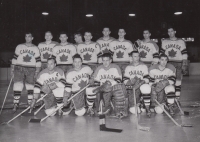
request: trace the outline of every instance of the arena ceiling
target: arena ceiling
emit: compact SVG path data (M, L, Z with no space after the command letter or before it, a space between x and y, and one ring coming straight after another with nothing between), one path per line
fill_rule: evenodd
M0 45L0 49L9 49L14 50L16 45L24 41L24 32L29 31L33 32L35 36L34 43L36 44L43 41L44 32L48 30L52 31L54 34L54 40L57 40L59 32L64 31L68 32L70 37L70 41L73 42L73 33L77 31L83 32L88 30L93 32L94 40L98 38L102 35L101 32L103 27L106 26L110 27L112 31L112 36L117 37L117 30L121 27L125 28L127 32L126 38L132 41L139 38L142 38L142 31L145 27L152 31L152 37L155 38L167 37L166 27L170 25L175 26L177 30L177 36L182 37L195 37L196 40L200 38L200 0L0 0L0 36L1 40ZM182 15L173 15L177 11L183 11ZM87 18L85 15L92 12L93 17ZM133 13L137 15L133 17L129 17L128 13ZM47 16L41 15L44 11L50 14ZM199 44L198 40L195 42Z

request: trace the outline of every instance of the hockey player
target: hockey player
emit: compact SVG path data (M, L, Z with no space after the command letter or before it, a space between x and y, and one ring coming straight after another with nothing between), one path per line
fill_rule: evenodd
M186 71L188 67L188 56L186 47L185 42L181 39L180 39L175 36L176 32L175 28L169 27L168 30L169 39L166 39L162 41L162 47L160 51L163 55L163 53L167 55L169 59L169 63L171 63L176 69L176 81L175 86L176 94L176 98L179 99L181 90L181 86L182 78L183 73L186 73Z
M120 67L122 71L122 73L124 72L124 68L129 64L131 60L129 56L129 52L130 54L133 50L133 46L131 42L131 41L125 39L125 37L126 33L124 29L119 29L118 33L119 37L118 39L111 42L110 41L109 48L110 50L113 55L113 62L120 66Z
M150 84L150 85L152 89L151 93L152 92L151 96L152 98L151 103L152 101L152 106L155 106L155 110L158 114L163 112L161 108L159 106L155 105L155 101L153 100L157 99L157 101L161 104L165 104L169 107L169 111L171 115L174 115L174 111L173 109L175 101L175 80L176 70L174 66L168 63L168 59L167 55L163 54L160 55L159 64L154 65L149 68Z
M65 32L61 32L60 35L59 40L60 38L61 43L53 48L53 57L56 58L57 66L62 69L65 73L71 68L72 68L73 59L72 58L76 53L76 47L72 44L67 42L68 37L66 33Z
M110 29L108 27L104 27L106 28L103 28L102 34L103 32L103 37L99 38L97 41L97 43L99 43L102 53L110 53L109 47L109 43L113 41L114 40L116 40L112 37L110 37L110 33L111 33Z
M113 98L114 109L114 113L117 117L121 118L127 116L127 112L128 102L126 90L125 86L121 83L122 81L122 76L121 71L118 65L110 63L112 62L112 58L110 53L105 53L102 55L102 59L103 65L100 65L95 71L93 77L90 81L90 84L93 84L97 86L100 85L99 90L95 87L87 88L86 90L88 109L88 113L92 115L93 113L94 115L93 104L96 97L99 102L100 99L101 101L100 95L97 93L103 93L103 98L104 102L103 113L108 113L111 109L111 105L110 101L112 96ZM96 109L98 110L99 108L98 102L97 104Z
M16 47L14 56L12 60L11 71L11 76L13 77L14 74L14 84L13 88L14 92L14 104L13 111L15 112L19 104L19 100L25 83L25 86L28 93L28 103L30 104L33 97L33 91L35 79L37 76L41 68L41 62L39 50L33 43L32 45L33 35L30 33L26 33L25 36L26 43L20 44Z
M157 64L159 59L159 48L157 44L153 41L150 38L151 34L149 30L143 30L143 34L144 38L143 40L137 40L135 44L135 48L137 49L140 54L140 60L145 63L149 67L150 65Z
M83 43L82 36L83 35L79 32L78 32L74 34L74 39L76 43L74 44L77 48L78 44Z
M102 55L100 49L100 45L98 43L91 41L92 37L92 36L91 32L85 32L84 37L85 38L85 42L81 44L80 43L77 47L77 53L80 54L80 55L83 60L83 64L89 65L94 71L96 69L99 61L99 57Z
M93 71L89 66L83 65L82 64L82 59L80 55L79 54L75 54L73 57L73 68L68 71L66 75L66 82L67 82L66 86L66 90L68 94L68 96L70 96L77 93L77 92L83 88L88 84L90 76L92 75ZM84 115L86 111L85 106L85 90L81 92L78 95L72 99L72 102L75 108L75 114L79 116L80 116Z
M53 48L57 45L58 45L58 43L54 41L52 41L53 36L51 32L50 31L46 31L48 32L45 32L45 40L47 41L39 43L38 47L40 52L41 59L42 65L41 70L45 69L47 66L47 59L51 57L53 52Z
M135 113L134 100L133 92L133 88L135 88L136 101L138 105L137 106L139 105L141 97L143 98L144 105L146 109L147 114L150 118L151 114L149 106L150 107L150 92L147 93L148 90L151 90L149 84L146 83L149 83L148 67L144 63L140 62L139 52L138 51L134 51L130 54L132 58L132 63L126 67L124 72L123 79L124 82L127 88L128 95L129 101L129 110L131 113ZM145 88L150 88L148 89Z
M45 93L49 95L53 95L55 97L57 106L59 107L59 106L63 105L63 102L68 103L67 101L69 97L66 93L65 90L66 81L65 78L64 71L56 66L56 62L55 58L49 58L47 61L47 68L41 71L38 76L34 87L34 98L31 104L31 111L34 107L35 103L39 97L40 96L40 92L41 90ZM44 111L48 114L55 110L56 108L53 103L52 98L53 97L49 97L45 100L47 101L44 101L46 110ZM60 115L62 115L62 111L60 108L58 111L59 116ZM66 98L63 100L63 95Z

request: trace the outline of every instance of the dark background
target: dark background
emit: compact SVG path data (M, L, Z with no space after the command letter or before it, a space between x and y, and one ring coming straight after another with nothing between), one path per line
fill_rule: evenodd
M87 30L91 31L93 34L93 40L95 40L102 36L102 27L107 26L112 30L111 36L118 38L117 32L120 27L125 28L127 34L125 38L133 42L138 39L142 39L142 30L147 28L151 30L152 35L151 38L159 38L168 37L167 32L167 26L174 26L177 31L177 37L194 37L196 41L187 43L187 47L199 47L200 43L200 0L0 0L0 51L10 51L14 52L15 47L19 44L24 42L24 34L27 30L34 33L34 39L33 43L37 45L40 42L44 41L44 32L48 30L52 31L54 35L54 39L52 40L59 41L58 36L61 31L66 31L69 36L69 42L74 42L73 37L73 32L79 31L83 33ZM177 16L173 14L177 11L182 11L183 14ZM91 12L94 16L89 18L84 15ZM40 14L45 11L49 12L48 17ZM136 17L129 17L128 13L135 13ZM159 41L158 46L160 43L160 39Z

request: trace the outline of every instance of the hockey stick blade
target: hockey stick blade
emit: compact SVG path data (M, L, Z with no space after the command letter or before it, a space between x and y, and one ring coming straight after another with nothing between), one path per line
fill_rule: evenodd
M188 124L181 124L181 127L194 127L192 125Z
M32 123L40 123L41 121L41 119L30 119L29 122Z
M124 130L120 129L117 129L104 127L100 127L100 131L113 132L120 133Z

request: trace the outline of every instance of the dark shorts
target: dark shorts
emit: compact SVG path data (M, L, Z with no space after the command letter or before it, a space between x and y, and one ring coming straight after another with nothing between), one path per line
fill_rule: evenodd
M24 82L30 84L34 84L35 82L34 76L35 74L36 68L26 67L19 66L15 66L14 71L14 82Z

